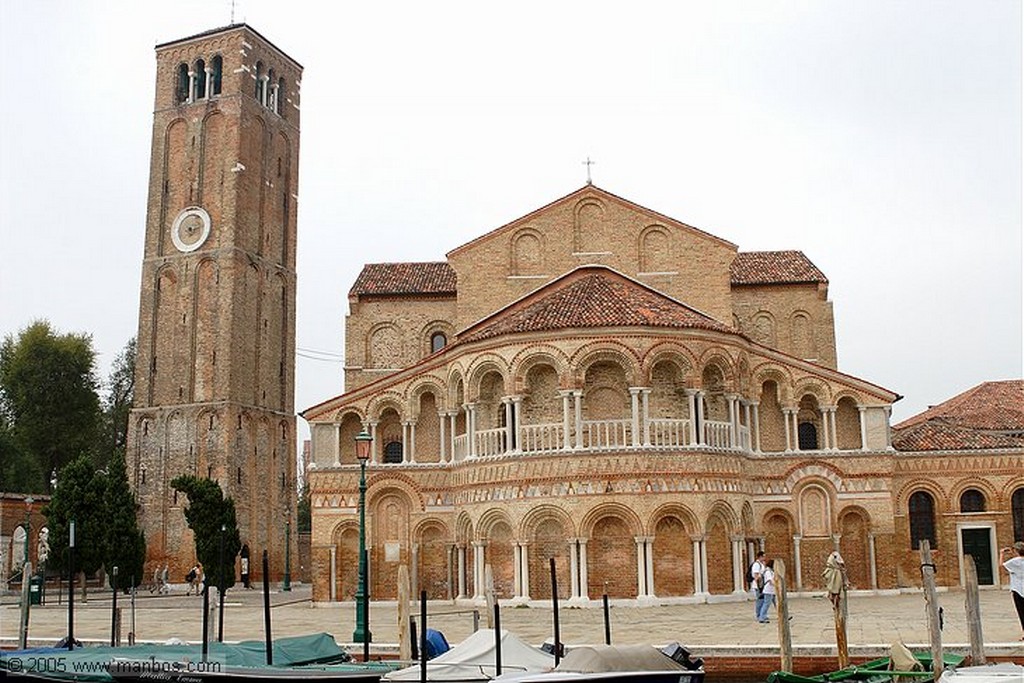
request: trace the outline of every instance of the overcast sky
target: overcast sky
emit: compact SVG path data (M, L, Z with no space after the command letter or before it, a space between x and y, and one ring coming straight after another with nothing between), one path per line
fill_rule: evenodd
M237 0L235 13L303 65L298 230L297 411L341 393L345 296L364 262L443 260L448 250L579 188L587 180L582 160L594 158L593 182L606 190L731 241L744 250L801 249L827 275L835 311L839 369L904 395L894 408L894 423L986 380L1022 377L1021 80L1021 4L1019 0L830 2L328 2ZM0 336L14 334L39 317L61 330L92 333L102 378L137 326L155 76L154 45L230 23L231 0L115 1L0 0L0 62L3 66L0 142Z

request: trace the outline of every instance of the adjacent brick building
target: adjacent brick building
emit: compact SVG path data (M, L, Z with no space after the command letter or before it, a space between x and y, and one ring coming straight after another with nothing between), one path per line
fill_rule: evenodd
M346 392L301 413L311 423L314 597L321 600L352 599L357 585L358 471L353 439L364 428L374 437L367 498L370 593L376 599L394 598L399 565L408 564L415 584L433 597L481 598L488 564L498 597L518 601L548 597L548 559L554 557L563 598L698 599L743 592L743 568L757 546L787 561L795 590L819 589L826 556L838 544L857 589L889 589L916 583L916 538L928 537L938 549L940 582L958 583L962 545L993 563L997 548L1024 534L1024 422L1021 383L1011 383L995 400L1013 406L1006 430L978 442L966 437L933 452L906 422L895 435L913 445L902 453L888 422L895 392L838 371L832 310L826 276L799 251L751 252L590 184L449 252L444 262L367 264L350 290L346 337ZM980 511L961 511L957 503L968 489L984 498ZM908 505L930 495L930 525Z

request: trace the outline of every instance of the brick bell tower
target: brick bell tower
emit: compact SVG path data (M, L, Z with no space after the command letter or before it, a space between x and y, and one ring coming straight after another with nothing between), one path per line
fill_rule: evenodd
M299 152L299 92L302 66L246 24L236 24L156 46L156 92L140 304L135 392L128 433L128 471L141 505L141 521L147 540L147 573L167 561L171 577L183 575L195 558L194 542L182 511L187 499L170 488L171 479L184 473L214 479L235 502L242 541L251 551L253 576L261 575L260 556L266 548L275 580L284 573L286 526L290 524L291 550L295 566L295 458L294 373L296 274L296 207Z

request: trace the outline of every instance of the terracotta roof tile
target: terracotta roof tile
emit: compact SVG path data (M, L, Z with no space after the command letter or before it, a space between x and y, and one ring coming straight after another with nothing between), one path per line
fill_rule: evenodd
M733 329L699 312L604 267L586 267L574 271L520 301L521 305L495 315L492 322L483 321L459 338L460 342L490 338L505 334L559 329L634 326L706 329L734 333Z
M410 294L433 295L455 295L457 291L457 282L456 273L447 262L415 262L411 263L382 263L365 265L349 292L349 296L388 295L406 295Z
M894 426L894 446L899 450L918 450L1008 448L1024 446L1024 380L987 381Z
M828 283L827 277L800 251L792 250L788 251L738 252L730 267L731 284L736 285L814 283Z

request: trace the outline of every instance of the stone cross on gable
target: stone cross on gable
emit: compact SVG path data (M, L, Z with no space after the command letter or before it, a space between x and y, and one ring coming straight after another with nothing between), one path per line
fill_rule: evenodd
M590 185L592 184L591 171L591 166L597 163L593 161L588 156L585 161L581 163L587 167L587 184Z

